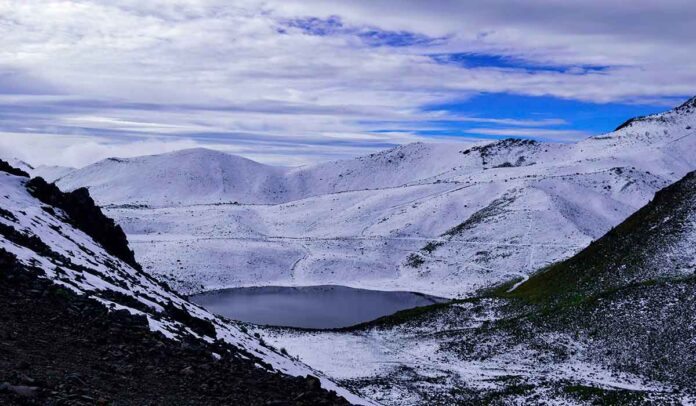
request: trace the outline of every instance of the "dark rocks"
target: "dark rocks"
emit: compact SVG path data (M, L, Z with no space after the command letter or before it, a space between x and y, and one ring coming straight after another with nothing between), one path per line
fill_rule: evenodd
M194 374L193 368L191 366L187 366L179 372L182 375L189 376Z
M628 127L634 123L640 121L646 117L644 116L639 116L627 120L615 128L614 131L615 132Z
M7 162L3 160L0 159L0 171L3 171L16 176L29 177L30 175L24 171L20 169L16 168L12 166Z
M103 214L90 196L87 188L80 188L68 193L64 193L54 184L48 184L41 176L30 180L26 185L28 191L35 197L45 204L62 209L69 217L69 221L77 228L86 233L102 246L106 251L127 263L136 269L141 270L140 265L135 261L134 253L130 250L126 236L120 226Z
M316 377L309 375L307 375L305 379L306 379L306 385L308 390L312 391L321 388L321 384L319 379Z
M68 383L74 385L80 385L84 386L86 384L85 383L80 374L76 373L72 373L67 375L66 374L65 381Z
M0 236L16 244L30 249L44 256L55 257L56 255L41 239L34 235L28 235L18 230L14 227L0 222Z
M216 338L217 334L216 330L212 322L192 316L185 308L175 305L170 300L165 307L166 314L172 318L172 319L185 325L195 332L202 335Z
M9 253L0 249L0 356L0 387L0 405L42 405L46 404L89 405L151 405L170 404L201 405L262 405L274 402L291 405L345 405L349 403L332 392L323 389L316 377L291 377L259 367L263 361L240 349L221 341L209 343L189 337L177 342L142 328L144 320L127 312L110 311L97 301L74 294L41 277L42 270L24 267ZM3 339L10 331L13 339Z
M1 384L0 385L0 393L12 393L20 397L25 398L36 398L39 394L39 388L35 387L28 386L22 385L12 385L6 382Z

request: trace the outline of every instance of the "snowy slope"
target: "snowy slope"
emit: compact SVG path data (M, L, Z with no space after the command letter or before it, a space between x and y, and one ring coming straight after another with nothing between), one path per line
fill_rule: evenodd
M284 170L263 165L247 159L224 153L200 148L183 150L165 154L132 158L110 158L84 168L69 173L58 180L57 184L67 191L87 185L92 195L100 202L114 204L129 204L155 206L242 201L246 203L270 203L284 200L282 177Z
M569 257L644 205L654 193L696 167L696 110L693 99L668 113L638 119L610 134L594 137L571 145L514 140L475 144L411 144L364 157L292 169L266 167L220 153L196 150L116 162L102 162L71 173L58 182L65 187L88 186L101 205L132 205L110 208L108 213L124 227L142 264L186 292L231 286L340 284L357 287L419 291L446 296L468 295L477 288L526 274L543 265ZM222 176L203 162L211 161L210 154L221 162L247 162L248 166L235 165L240 181ZM214 203L235 201L241 204L190 205L205 202ZM150 208L132 206L146 203Z
M290 170L286 177L290 200L294 200L326 194L353 191L390 188L423 183L431 183L439 176L457 170L477 170L482 166L478 161L462 156L461 151L468 147L469 143L453 144L436 144L414 143L353 159L329 162Z
M34 166L22 160L15 158L9 158L7 161L12 167L20 169L31 175L33 177L41 177L49 182L53 182L63 176L76 170L76 168L64 166L48 165L40 165Z
M210 342L217 338L244 350L270 364L278 370L293 375L317 374L310 368L279 353L243 331L239 325L219 318L185 300L147 274L108 252L91 237L74 225L80 222L59 208L47 204L34 196L61 196L60 193L22 176L17 176L0 170L0 248L15 256L24 266L36 269L53 282L79 294L83 294L102 303L111 310L126 310L132 314L145 316L151 330L157 331L174 340L187 336ZM357 402L361 400L323 378L324 387L335 389L348 399Z
M62 177L76 170L76 168L64 166L44 165L39 165L34 167L28 171L32 177L40 177L44 178L47 182L53 182Z
M345 384L382 403L396 405L445 404L692 404L696 401L693 369L696 364L696 227L696 172L691 172L682 179L658 192L650 202L576 256L540 271L511 292L508 284L475 298L415 311L407 311L347 331L311 332L264 328L258 328L268 339Z

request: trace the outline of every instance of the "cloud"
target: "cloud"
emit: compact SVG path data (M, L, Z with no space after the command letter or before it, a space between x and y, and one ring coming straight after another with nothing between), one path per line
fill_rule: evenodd
M268 159L293 163L349 156L372 148L428 139L419 132L424 128L445 132L444 122L544 128L537 136L550 138L579 137L562 118L507 117L479 114L464 114L449 110L431 110L431 106L465 100L480 94L495 93L562 98L595 103L632 103L673 104L675 99L695 93L696 55L683 45L694 42L695 8L685 1L610 1L561 2L544 0L468 2L458 1L367 1L328 2L308 0L228 1L217 0L89 1L15 0L0 2L0 128L4 143L28 144L36 136L56 135L66 140L53 145L70 148L65 142L92 139L93 156L126 154L156 143L158 153L174 145L213 145ZM513 129L484 129L474 134L494 136ZM89 152L78 145L65 153ZM65 162L86 160L66 157Z
M77 136L66 134L57 134L47 135L0 133L0 156L4 159L20 159L33 165L38 164L79 167L110 157L129 157L167 152L181 149L198 147L202 145L192 140L167 140L149 139L126 142L115 142L105 139L88 136Z
M281 142L265 140L250 136L246 140L226 137L219 139L212 137L207 139L178 137L159 137L149 136L116 140L112 137L96 137L92 135L52 134L33 134L0 132L0 159L9 160L19 159L34 165L53 165L73 167L81 167L109 157L131 157L163 153L190 148L208 148L244 156L257 161L272 165L285 166L297 166L309 164L328 159L339 159L358 154L369 154L402 143L414 141L413 134L392 132L370 139L365 134L357 134L346 141L345 134L327 134L322 143L308 143L301 140L286 139ZM481 141L477 137L466 139L448 137L427 138L429 142L439 142L462 143Z

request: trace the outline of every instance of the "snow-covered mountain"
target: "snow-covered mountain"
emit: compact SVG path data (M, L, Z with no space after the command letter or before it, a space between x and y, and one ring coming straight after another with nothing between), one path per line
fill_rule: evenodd
M54 182L58 179L76 170L76 168L66 166L44 165L38 165L40 166L33 167L28 171L31 176L36 177L41 177L48 182Z
M69 173L61 177L57 183L63 188L69 190L83 186L88 186L92 195L101 203L118 204L130 204L156 206L183 205L240 201L246 203L270 203L282 201L286 198L282 182L284 170L263 165L247 159L225 153L198 148L158 155L129 158L110 158Z
M316 374L310 368L284 355L247 333L245 328L239 324L222 319L185 300L168 287L141 270L128 247L125 233L98 209L84 188L63 194L55 185L47 183L40 178L29 179L26 174L0 161L0 248L4 268L10 263L22 273L34 275L43 280L47 280L77 296L100 303L111 312L124 312L142 319L150 329L172 340L191 340L209 344L217 340L235 348L243 354L286 374L295 375ZM323 377L323 386L336 390L353 401L361 401Z
M40 165L34 166L22 160L15 158L11 158L7 160L11 166L22 170L33 177L40 177L49 182L53 182L63 176L76 170L76 168L66 166L46 165Z
M358 158L295 168L276 167L262 164L234 155L202 148L183 150L163 154L130 158L109 158L83 168L65 172L56 178L60 186L68 190L86 186L99 202L115 205L146 205L152 207L164 207L197 204L230 203L251 204L271 204L284 203L320 195L350 191L390 188L431 182L437 177L455 170L480 169L484 166L476 159L466 157L461 154L462 148L468 144L432 144L414 143Z
M516 276L520 277L546 264L567 258L610 229L647 202L655 191L673 182L696 167L696 99L665 113L631 120L616 131L572 144L511 140L474 144L410 144L359 158L296 168L270 167L218 152L194 150L123 160L107 160L70 173L57 181L66 190L86 185L99 203L124 227L141 262L185 292L233 286L340 284L356 287L417 290L438 295L467 295L476 289Z

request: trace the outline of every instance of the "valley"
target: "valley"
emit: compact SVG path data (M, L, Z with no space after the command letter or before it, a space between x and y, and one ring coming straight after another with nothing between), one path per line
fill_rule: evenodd
M192 303L142 269L135 259L121 228L100 211L85 188L66 193L41 178L29 178L28 174L0 160L0 291L5 311L1 316L0 364L2 368L0 403L7 404L90 404L102 398L104 403L126 399L133 404L171 402L173 394L148 391L142 387L123 389L135 384L149 382L154 386L176 388L194 404L243 401L253 403L265 398L271 402L314 392L315 400L324 404L371 403L339 387L328 377L270 346L239 323L219 317ZM219 377L202 386L182 385L197 369L210 371ZM291 391L266 392L259 386L242 387L245 379L256 381L271 380ZM247 378L225 382L231 368ZM139 382L127 377L135 371L141 376ZM307 396L306 404L315 403ZM124 368L116 374L114 368Z
M95 0L0 0L0 406L657 406L696 405L696 52L694 1L501 1Z
M35 180L7 179L3 187L10 203L2 220L6 226L4 247L27 267L39 262L50 279L111 306L145 317L151 330L172 339L221 340L286 375L316 375L321 385L358 404L403 405L489 403L693 403L694 330L696 312L694 288L696 223L694 201L696 157L696 102L696 97L669 112L632 120L617 131L569 145L510 139L479 144L412 144L352 160L295 168L269 167L226 154L199 149L128 159L109 159L56 178L56 185L78 195L90 193L125 234L134 251L114 246L128 264L113 263L98 245L56 221L63 219L26 195L54 186ZM312 324L295 316L329 317L338 296L321 296L330 291L361 298L334 307L380 308L388 297L414 291L399 306L337 324ZM8 228L13 222L60 250L57 257L45 254ZM274 303L290 313L283 321L273 309ZM423 302L424 294L450 299ZM52 263L67 266L71 271L52 270Z

